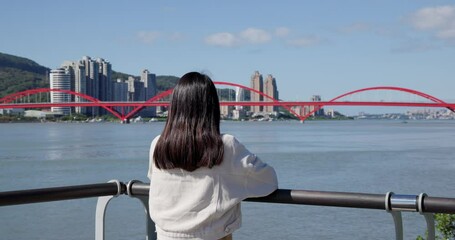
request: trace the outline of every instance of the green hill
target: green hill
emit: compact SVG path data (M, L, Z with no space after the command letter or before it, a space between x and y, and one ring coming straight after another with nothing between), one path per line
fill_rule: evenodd
M28 89L41 88L49 88L49 75L50 69L39 64L32 60L25 58L3 53L0 53L0 97L2 97L12 93L23 91ZM157 85L157 91L162 92L174 87L179 79L178 77L170 75L162 75L156 77ZM220 89L220 99L235 99L235 93L231 90L225 89ZM134 75L115 71L113 69L111 78L115 80L119 78L126 80L130 76L139 77Z
M2 53L0 53L0 97L16 92L22 91L35 88L49 87L48 72L49 74L50 69L46 67L42 66L35 62L29 59Z
M50 69L40 65L34 61L29 59L8 54L0 53L0 97L2 97L12 93L23 91L28 89L41 88L49 88L49 75ZM165 75L166 76L157 76L157 90L160 92L167 90L175 86L179 78L178 77ZM118 78L122 79L126 79L130 76L134 76L135 75L120 72L112 71L112 79L114 80Z
M167 90L174 87L177 83L179 79L179 77L164 75L162 76L157 76L156 80L157 82L157 88L158 92L166 91Z

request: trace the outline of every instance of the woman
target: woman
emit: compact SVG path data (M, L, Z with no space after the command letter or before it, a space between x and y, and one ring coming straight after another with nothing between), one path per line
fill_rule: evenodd
M190 72L181 77L173 92L168 118L162 134L152 141L150 151L150 161L148 175L150 179L150 188L149 199L150 215L156 226L158 240L177 239L232 239L232 233L241 226L240 202L249 197L256 197L268 195L277 189L277 178L274 169L261 161L258 157L251 153L233 136L226 134L220 134L220 109L216 88L208 76L195 72Z

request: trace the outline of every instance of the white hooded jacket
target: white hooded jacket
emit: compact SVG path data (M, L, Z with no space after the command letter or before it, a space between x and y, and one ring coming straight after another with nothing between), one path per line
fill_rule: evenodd
M194 239L215 240L230 234L241 226L241 219L240 202L247 198L265 196L273 192L278 187L276 174L273 168L263 162L256 156L250 152L232 135L223 134L224 151L223 162L219 165L212 168L200 168L190 172L180 169L163 170L156 168L153 159L153 153L159 136L152 141L150 149L150 158L148 176L150 180L149 204L150 210L150 216L156 225L159 240L176 239Z

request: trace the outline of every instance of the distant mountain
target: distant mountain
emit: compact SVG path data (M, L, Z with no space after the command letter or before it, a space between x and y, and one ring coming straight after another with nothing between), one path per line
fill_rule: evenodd
M3 53L0 53L0 97L16 92L23 91L29 89L38 88L49 87L48 72L49 74L50 69L46 67L42 66L35 62L29 59Z
M172 88L176 85L179 79L178 77L169 75L163 75L161 76L156 76L157 92L162 92ZM114 82L117 79L127 80L126 79L131 76L137 79L141 77L129 74L113 71L111 77Z
M25 58L4 53L0 53L0 97L2 97L12 93L23 91L28 89L41 88L49 88L49 75L50 69L39 64L32 60ZM159 93L174 87L179 79L178 77L165 75L166 76L157 76L157 89ZM112 73L112 80L115 80L119 78L126 80L130 76L138 77L128 73L117 72L113 70Z
M158 92L160 92L165 91L174 87L177 83L179 79L179 77L167 75L162 75L164 76L157 76L156 80L157 82L157 88Z

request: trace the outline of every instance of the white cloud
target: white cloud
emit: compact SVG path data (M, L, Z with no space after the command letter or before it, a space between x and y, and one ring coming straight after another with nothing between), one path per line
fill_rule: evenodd
M269 42L272 38L271 34L266 31L261 29L251 28L247 28L239 33L221 32L210 35L205 38L205 42L210 45L224 47L232 47L247 43L252 44L260 44Z
M324 42L322 38L315 36L306 36L299 38L290 38L290 29L283 27L278 27L274 31L270 32L265 30L256 28L248 28L244 30L237 33L225 32L216 33L208 36L204 39L206 44L222 47L232 47L246 45L250 44L251 45L263 44L271 42L274 38L272 37L279 38L286 44L291 46L300 47L308 47L318 45Z
M161 33L154 31L141 31L137 33L137 37L139 40L140 41L147 44L150 44L156 41L161 35Z
M443 39L455 39L455 6L440 6L436 7L430 7L421 9L410 15L409 21L413 27L419 30L435 32L436 37Z
M290 31L291 30L285 27L280 27L276 29L275 30L275 35L278 37L285 37L289 35Z
M209 36L205 38L205 42L210 45L225 47L232 47L238 44L239 41L235 35L231 33L225 32L221 32L223 33L216 33Z
M447 29L439 31L437 34L438 37L442 39L455 39L455 27L453 28Z
M322 39L318 37L312 36L306 36L308 37L303 37L290 40L287 41L287 44L292 46L299 47L307 47L317 45L321 43L322 43Z
M271 36L267 31L260 29L252 28L248 28L240 33L240 37L244 40L248 42L253 44L264 43L268 42L271 40Z

